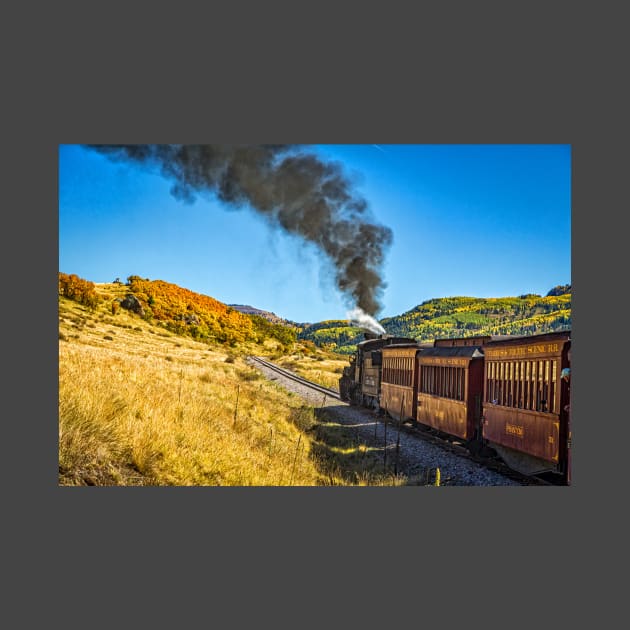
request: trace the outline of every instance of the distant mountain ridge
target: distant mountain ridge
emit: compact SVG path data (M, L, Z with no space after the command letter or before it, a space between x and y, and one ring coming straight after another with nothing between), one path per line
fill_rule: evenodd
M229 304L226 305L242 313L249 315L256 315L262 317L275 324L279 324L292 327L298 327L297 323L285 319L278 316L274 313L256 308L249 305Z
M560 285L550 290L545 297L535 294L527 294L514 297L491 298L453 297L431 299L398 316L385 318L379 321L389 335L413 338L420 342L432 341L437 338L450 338L480 335L526 335L571 329L571 285ZM335 320L305 326L298 334L298 338L312 340L316 345L341 353L353 353L357 344L364 339L364 331L345 320Z

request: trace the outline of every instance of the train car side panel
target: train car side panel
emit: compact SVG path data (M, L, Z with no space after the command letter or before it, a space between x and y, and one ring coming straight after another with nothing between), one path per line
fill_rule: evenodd
M566 473L568 465L568 415L564 408L567 404L567 388L561 379L561 370L568 365L567 353L570 346L570 332L562 332L490 342L484 347L485 365L483 438L494 448L509 465L529 474L544 470Z
M385 410L393 418L402 421L415 418L415 408L414 385L416 381L416 363L415 358L419 348L419 344L413 343L411 344L400 344L383 347L382 358L383 363L380 404L381 409Z
M550 413L547 417L542 417L540 413L517 410L508 410L486 406L485 413L484 438L497 445L503 446L557 464L559 460L559 452L560 436L559 431L560 423L559 416Z
M416 419L420 423L434 428L448 434L460 437L464 439L470 439L467 430L467 412L466 403L462 401L454 401L431 395L420 393L418 395Z
M442 432L468 440L478 437L480 419L479 406L482 390L482 364L483 355L478 347L453 344L449 346L442 345L419 353L417 359L419 374L418 380L416 420L420 423L434 428Z

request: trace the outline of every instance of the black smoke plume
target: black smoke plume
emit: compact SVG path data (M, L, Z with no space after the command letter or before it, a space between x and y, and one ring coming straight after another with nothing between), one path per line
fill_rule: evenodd
M391 244L392 234L389 228L368 221L366 201L352 192L350 184L338 163L324 162L295 145L86 145L114 160L123 160L159 170L163 176L174 182L170 192L177 198L189 202L194 201L196 194L212 193L223 202L236 206L247 205L268 218L270 223L315 244L334 264L336 285L350 302L372 316L380 309L379 298L385 286L380 273L385 249Z

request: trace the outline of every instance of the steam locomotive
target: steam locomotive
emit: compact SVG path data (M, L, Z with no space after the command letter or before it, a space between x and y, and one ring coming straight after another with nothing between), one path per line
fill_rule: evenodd
M526 475L549 473L566 485L570 485L570 366L571 330L528 336L482 336L452 339L438 339L431 343L422 344L408 338L366 333L339 380L340 396L348 403L381 411L397 421L416 423L448 439L461 441L473 454L496 454L511 468Z

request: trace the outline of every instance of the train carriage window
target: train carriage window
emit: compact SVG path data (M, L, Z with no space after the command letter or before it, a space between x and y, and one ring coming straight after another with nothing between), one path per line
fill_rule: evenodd
M486 383L486 401L489 402L492 400L492 373L493 363L488 362L486 369L487 382Z
M526 372L525 361L520 361L520 373L519 396L519 408L525 408L526 400Z
M497 396L498 404L502 405L503 403L502 397L503 393L503 366L505 365L501 361L498 365L498 394Z
M457 368L456 390L457 397L458 401L463 399L462 392L462 375L463 371L461 368Z
M459 385L461 368L454 368L454 390L453 394L455 399L459 400L460 399L459 395L460 389Z
M520 410L523 408L523 361L517 361L516 364L517 377L516 378L517 404Z
M543 394L543 411L549 411L549 383L550 361L545 359L544 364L544 371Z
M507 406L509 405L510 395L510 389L511 385L509 375L510 365L509 361L504 363L504 405Z
M496 387L497 387L496 396L494 402L499 405L501 404L501 400L503 396L503 390L501 387L501 380L500 378L498 379Z
M510 373L510 363L508 360L505 364L505 377L504 381L505 385L504 396L504 405L509 406L510 404L510 392L511 388Z
M539 402L539 411L544 411L543 407L547 404L546 403L544 393L544 369L545 361L540 359L539 364L538 378Z
M459 372L460 368L454 367L453 370L453 398L456 400L460 399L459 398L459 389L458 384L459 378Z
M529 407L532 411L536 411L536 368L538 364L536 361L530 361L531 369L531 380L529 386L529 390L531 394L530 401L530 407Z
M532 409L537 411L538 407L538 401L537 397L538 391L538 367L539 369L538 361L532 361Z
M531 376L530 391L531 395L530 400L530 409L536 410L536 395L537 373L537 362L532 360L531 365Z
M506 364L506 384L505 399L505 403L507 406L511 406L511 399L512 401L511 394L512 384L511 369L512 363L508 361Z
M545 360L539 360L538 381L539 400L538 409L540 411L546 411L547 403L545 389L546 391L545 380Z
M530 376L530 362L526 360L525 364L525 368L524 391L524 409L530 409L529 396L530 384L529 386Z
M551 369L552 369L550 385L550 393L549 397L550 401L550 411L553 413L558 413L558 405L556 400L557 392L557 360L551 360Z

